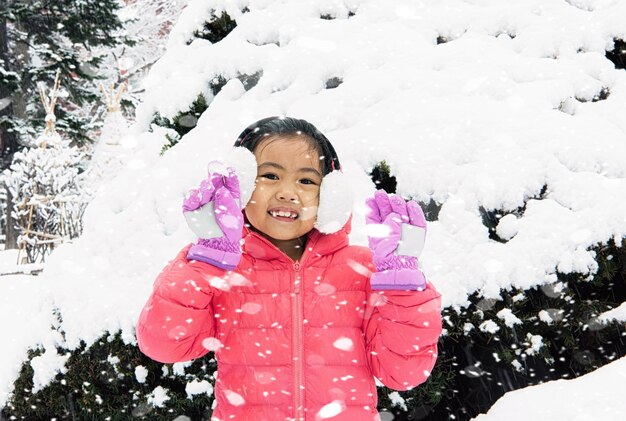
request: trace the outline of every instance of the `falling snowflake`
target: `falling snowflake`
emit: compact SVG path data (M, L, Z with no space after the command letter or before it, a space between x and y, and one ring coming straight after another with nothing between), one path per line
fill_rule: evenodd
M315 286L314 290L317 294L321 296L325 296L330 295L335 293L336 289L333 285L326 283L319 283L321 284Z
M248 302L244 303L241 307L242 312L248 314L253 315L258 313L262 309L262 305L258 303Z
M354 347L353 341L349 338L345 337L341 337L334 341L333 346L338 349L345 351L351 351L355 348Z
M332 402L323 406L318 412L315 417L316 420L331 418L336 416L342 412L346 409L346 404L342 401L336 400Z
M202 346L206 349L214 352L219 350L222 346L222 344L220 340L216 338L212 337L207 337L209 338L205 338L202 342Z
M240 406L244 404L245 403L245 399L239 394L233 391L229 390L224 390L224 394L229 403L234 406Z

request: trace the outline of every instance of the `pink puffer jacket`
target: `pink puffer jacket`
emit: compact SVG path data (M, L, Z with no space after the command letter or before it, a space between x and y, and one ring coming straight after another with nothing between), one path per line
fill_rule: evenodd
M349 223L342 231L324 236L314 229L309 235L306 251L299 262L294 262L267 240L256 233L245 229L244 256L235 271L227 272L207 264L186 259L187 246L168 264L156 280L154 290L141 314L137 327L137 337L141 351L157 361L168 363L192 360L204 355L217 344L218 372L215 389L216 406L211 420L263 421L296 420L370 421L378 419L375 375L384 385L397 390L408 390L425 381L436 360L438 338L441 332L440 296L430 284L425 291L370 291L368 278L373 268L370 249L348 245Z

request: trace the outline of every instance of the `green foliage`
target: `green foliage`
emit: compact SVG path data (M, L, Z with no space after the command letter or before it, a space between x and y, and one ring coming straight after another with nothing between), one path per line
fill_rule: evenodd
M451 363L450 359L439 357L429 379L418 387L408 391L396 392L403 401L406 408L394 403L390 396L396 391L383 386L378 388L378 395L379 399L378 406L379 411L387 410L395 415L394 420L400 419L396 417L408 416L411 419L420 419L415 415L420 414L427 415L432 409L438 405L443 398L446 391L454 381L455 372Z
M0 116L0 126L3 126L9 132L16 133L19 137L26 138L36 138L39 133L35 127L32 126L28 120L22 119L8 115Z
M187 111L179 113L171 119L162 116L158 113L155 114L152 123L175 131L176 135L166 135L168 142L161 150L161 154L165 153L170 148L179 142L181 138L195 127L200 116L208 107L206 99L204 95L200 93Z
M377 189L381 189L389 193L393 193L396 191L397 183L396 178L391 173L391 169L389 165L386 161L381 161L374 166L369 172L371 178L375 185Z
M376 189L383 190L388 193L396 193L397 183L396 177L392 175L390 165L385 161L381 161L368 171L372 182L376 185ZM433 221L437 220L439 212L441 209L441 204L436 202L432 199L427 203L419 201L418 202L424 212L427 221Z
M440 390L444 399L433 409L429 419L446 419L451 414L460 419L468 419L486 411L501 396L508 391L556 379L578 377L626 355L626 330L621 322L601 322L597 318L600 314L616 307L626 300L626 252L624 241L618 245L611 241L594 247L599 267L598 272L591 278L577 274L559 275L553 284L527 290L516 289L500 290L500 299L484 299L478 292L469 297L470 304L463 309L444 309L444 327L448 332L440 341L438 364L433 374L444 364L447 368L452 367L454 372ZM498 314L507 308L522 322L509 327ZM492 333L480 329L481 324L488 320L496 324L499 331ZM530 334L542 339L543 346L534 351Z
M168 150L175 145L180 141L180 136L177 134L173 134L167 133L165 136L167 143L164 144L160 151L160 155L162 155Z
M200 93L196 98L187 111L181 112L172 118L163 117L159 113L155 113L152 123L165 128L172 129L175 133L166 135L167 143L162 147L161 154L162 154L179 142L182 137L193 129L197 124L198 120L202 114L210 105L204 94ZM219 75L210 80L209 87L213 96L217 95L228 81L223 76ZM245 75L239 77L246 77L251 78L257 74L251 76Z
M19 87L20 78L19 74L15 72L9 71L3 60L0 59L0 84L3 85L5 90L11 91L16 91Z
M612 50L606 52L606 58L614 63L616 69L626 69L626 41L618 38L613 39L614 46Z
M554 284L527 290L515 289L501 290L498 299L486 299L478 292L468 297L469 305L462 308L446 308L443 313L446 333L440 340L438 362L429 381L416 390L402 393L407 409L391 408L395 415L394 421L421 419L449 420L451 415L459 419L469 419L486 410L505 392L546 381L583 375L626 354L626 331L622 323L600 322L596 317L626 301L626 252L624 239L618 244L611 240L606 244L599 244L593 249L600 270L591 277L578 274L557 274ZM500 218L510 212L519 218L526 210L523 206L512 211L480 208L482 221L489 231L490 239L504 244L509 240L498 237L496 229ZM371 179L379 189L395 194L397 184L386 161L377 164L370 172ZM428 221L436 220L441 206L432 200L428 204L420 203ZM508 327L503 318L507 309L522 322ZM544 198L548 186L544 185L532 199L540 200ZM482 324L488 321L494 323L498 330L492 333ZM391 402L384 392L381 405L387 408ZM537 346L539 338L543 346Z
M4 18L11 22L19 21L23 31L29 33L32 40L36 43L54 45L59 36L68 38L74 44L112 46L118 44L111 32L122 27L116 13L120 6L119 2L112 0L87 0L78 2L74 0L57 0L53 2L39 0L33 1L13 0L6 8L0 9L0 18Z
M141 101L137 97L133 95L129 95L129 96L122 99L120 103L120 108L122 112L125 117L130 120L134 115L134 111L139 105Z
M185 386L191 379L206 380L213 384L212 373L216 366L211 354L195 361L185 371L185 375L175 374L172 365L157 363L141 354L136 346L125 344L118 333L114 335L106 334L90 347L82 346L73 352L66 363L67 373L58 375L50 385L33 394L32 369L29 362L34 357L41 354L41 350L29 352L29 361L23 365L19 377L15 383L15 392L2 414L9 419L33 420L37 419L124 420L133 418L155 420L170 420L181 414L185 414L195 420L210 419L212 397L205 394L187 397ZM148 397L157 386L165 388L170 398L161 409L148 404ZM134 368L139 366L145 367L148 373L144 383L138 383Z
M527 204L529 200L541 200L545 198L548 187L545 183L539 192L538 192L532 197L526 200L523 206L517 208L511 211L503 212L496 209L487 209L480 205L479 210L483 224L488 230L490 239L496 241L503 243L508 242L497 235L496 228L501 218L508 214L512 214L519 218L522 216L526 209Z
M179 113L172 118L168 118L161 115L158 112L154 114L152 124L172 130L174 133L166 135L167 142L160 151L162 155L169 149L180 141L181 138L195 127L200 116L210 105L204 94L200 93L191 105L188 110ZM263 74L262 69L250 74L240 73L233 77L240 81L245 91L249 90L256 86ZM230 80L221 75L217 75L210 80L209 87L214 97L218 95L221 90L226 84Z
M102 121L93 119L89 119L80 115L70 113L62 109L57 112L57 117L56 130L65 134L68 138L72 139L72 144L80 147L89 144L91 141L90 132L102 128Z
M224 10L217 16L216 11L212 11L210 19L206 22L204 24L202 29L194 33L194 38L206 39L212 43L217 43L226 37L237 26L236 21L231 18ZM247 8L243 10L244 13L248 11Z
M45 1L15 0L0 9L0 18L7 21L6 36L8 40L8 51L3 55L4 67L0 74L12 74L10 94L19 99L15 103L24 104L14 108L11 114L4 116L3 127L23 137L32 137L30 133L40 133L45 123L44 119L45 113L39 99L37 83L42 82L51 88L57 69L61 72L62 93L57 102L57 130L80 145L88 140L88 131L96 128L89 120L89 116L81 114L81 105L98 101L99 97L92 80L99 78L99 70L103 57L93 53L95 47L111 47L126 40L119 32L122 26L117 14L120 4L117 0L87 0L78 2L73 0Z

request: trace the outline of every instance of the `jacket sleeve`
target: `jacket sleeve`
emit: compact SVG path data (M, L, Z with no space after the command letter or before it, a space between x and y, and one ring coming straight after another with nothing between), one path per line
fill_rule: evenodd
M215 325L212 298L222 292L211 285L213 279L221 280L226 272L209 264L197 261L188 261L186 257L190 245L182 250L163 270L155 281L153 290L139 317L136 329L136 334L140 350L150 358L163 363L171 363L191 360L205 355L208 351L203 344L204 340L215 336Z
M373 375L389 388L397 390L409 390L424 382L428 378L437 358L437 342L442 330L440 293L428 282L426 289L421 291L377 291L367 290L368 298L365 309L364 327L365 339L369 366Z

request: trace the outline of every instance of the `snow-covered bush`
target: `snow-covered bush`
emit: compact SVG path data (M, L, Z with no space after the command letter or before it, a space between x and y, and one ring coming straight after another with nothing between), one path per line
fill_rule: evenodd
M626 3L605 1L397 1L252 1L192 0L171 34L167 52L153 67L145 82L146 96L137 113L137 123L125 146L133 158L101 192L86 212L86 233L76 244L52 255L45 275L62 319L63 340L55 342L61 356L72 354L65 364L49 363L62 373L33 396L29 388L33 373L24 370L18 387L11 387L14 377L0 386L0 398L13 390L10 404L69 394L62 384L85 350L105 346L102 358L135 351L133 327L159 269L187 242L195 240L180 216L180 201L185 191L203 177L207 161L222 156L246 124L265 116L283 114L309 119L332 140L360 201L378 186L418 200L424 206L429 224L427 245L421 259L427 276L444 295L446 335L440 340L440 357L429 382L407 393L379 388L380 408L395 413L395 419L468 419L485 410L506 391L551 379L577 376L625 355L623 317L605 324L603 314L626 301L624 288L626 191L625 132L626 75L620 53L626 34ZM134 379L130 391L147 385L136 400L119 408L150 416L178 416L196 388L209 391L213 367L185 368L186 378L171 382L165 377L150 378L163 368L134 353L137 357L124 368L124 377ZM351 241L364 245L362 204L355 203ZM45 340L31 337L5 345L16 353L37 348ZM230 24L222 36L208 26L219 17ZM45 316L35 327L49 341ZM28 418L28 407L4 413ZM218 77L224 81L214 93L211 83ZM120 343L103 340L112 335L121 337ZM5 360L19 365L12 353ZM203 410L211 410L208 397Z
M136 347L124 343L119 336L106 334L88 348L83 345L72 353L67 360L64 372L49 386L38 392L33 391L33 369L30 364L24 364L15 385L17 393L4 410L8 419L96 419L101 420L130 419L171 420L182 413L194 420L209 420L211 411L212 391L213 378L211 374L215 368L215 360L209 355L186 366L158 364L141 354ZM30 359L42 354L41 349L30 352Z
M626 242L616 245L611 240L608 244L594 247L600 269L593 277L571 274L558 274L552 283L527 289L511 288L500 290L500 299L486 299L475 293L468 297L469 304L461 308L447 308L444 312L444 327L447 332L440 342L440 358L434 371L453 365L455 376L443 392L445 396L439 406L434 408L435 419L444 420L445 410L461 419L487 411L500 396L509 391L558 379L581 376L626 355L626 328L621 320L603 321L600 315L626 301L626 284L622 275L626 272Z
M78 148L60 142L50 147L34 147L25 149L15 154L10 168L4 171L1 178L2 183L11 194L13 206L13 218L20 233L18 244L23 242L28 258L28 263L40 262L61 242L78 237L82 230L82 215L88 199L87 194L82 188L79 178L79 172L83 155Z

